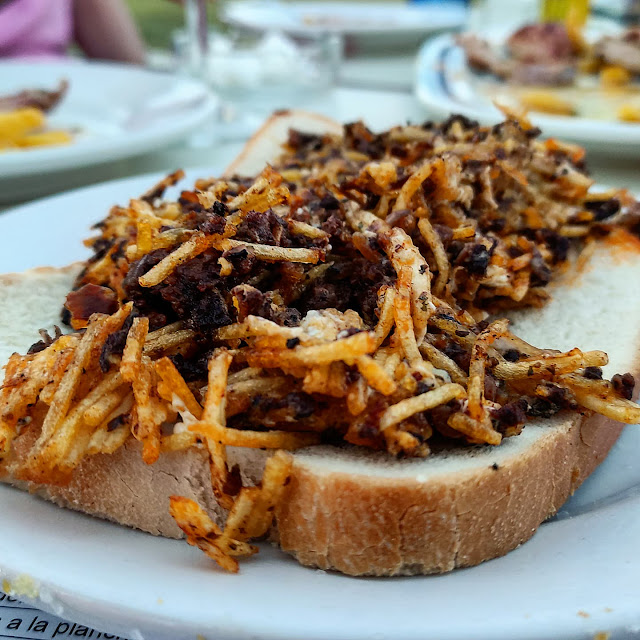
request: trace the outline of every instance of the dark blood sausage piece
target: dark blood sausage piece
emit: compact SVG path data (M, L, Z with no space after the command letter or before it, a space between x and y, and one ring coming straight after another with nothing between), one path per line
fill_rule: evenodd
M109 369L112 363L112 356L117 356L122 355L126 342L127 336L132 325L135 314L130 314L123 325L121 329L109 335L106 340L101 352L99 363L102 371L106 373Z
M327 210L335 210L339 209L340 204L338 199L331 195L327 195L321 198L319 203L321 207Z
M590 379L597 379L601 380L603 375L602 368L594 366L589 366L584 369L584 377Z
M622 374L624 375L617 374L613 376L612 383L615 390L620 396L628 400L632 400L635 386L635 380L633 375L629 373Z
M253 269L256 263L256 258L244 247L235 247L223 253L223 257L232 264L234 271L237 275L246 275Z
M222 234L225 228L226 222L225 217L228 212L226 206L217 200L210 209L204 210L201 214L201 219L197 225L198 229L207 234Z
M469 130L477 128L479 125L478 121L470 119L462 114L451 114L439 127L441 131L447 135L455 123L459 124L463 130Z
M274 405L274 408L287 408L292 409L295 419L299 420L307 418L313 414L316 407L316 403L312 396L303 392L291 392L280 401Z
M521 354L517 349L513 348L509 349L507 349L503 354L504 359L510 362L517 362L520 358Z
M287 144L295 150L318 150L322 148L323 142L323 136L315 134L306 133L293 129L289 129Z
M249 212L238 229L236 236L237 239L244 240L254 243L273 245L279 244L279 240L283 230L280 218L274 214L270 209L266 212L262 213L254 211Z
M95 313L100 313L110 315L114 313L118 310L118 304L115 293L111 290L107 288L93 284L85 284L79 289L68 294L65 302L65 306L72 315L72 319L86 321Z
M237 321L242 322L248 315L253 315L265 318L274 322L282 326L299 326L302 317L300 313L297 309L284 307L273 303L272 296L264 293L249 285L245 284L234 287L230 292L234 296L237 314Z
M514 427L526 423L526 414L528 407L527 399L521 398L515 401L505 404L499 409L492 412L492 417L494 422L500 431L510 427Z
M374 160L382 158L385 152L383 139L369 130L362 122L356 122L345 125L344 130L344 140L347 147L368 155Z
M235 299L235 305L237 309L237 321L242 322L250 315L269 318L270 314L270 303L265 294L256 288L247 284L243 284L232 289L231 292Z
M62 335L62 332L58 326L54 324L54 331L53 338L45 329L40 329L39 332L42 338L41 340L31 345L27 352L28 356L42 351L48 347L58 338Z
M589 202L585 202L585 208L592 213L595 221L601 221L611 217L620 211L620 201L614 197L610 199L602 200L594 200Z
M331 238L337 237L344 227L344 223L338 215L332 214L327 220L322 223L321 228L324 231L329 234Z
M181 354L176 354L169 357L180 373L187 382L191 382L206 379L208 368L208 361L212 352L207 350L195 357L187 359Z
M569 239L549 229L542 229L537 232L538 238L546 243L553 256L553 262L556 263L563 262L567 259L570 246Z
M528 398L529 407L526 412L528 416L535 417L548 418L565 409L574 410L577 406L576 402L572 394L566 389L551 383L546 383L547 397L536 397Z
M187 327L202 330L226 326L232 322L228 307L221 292L216 288L208 288L204 294L200 296L194 296L191 300L191 306L189 318L185 323Z
M30 346L27 352L27 355L30 355L38 353L42 351L48 347L50 345L48 345L44 342L46 341L40 340Z
M543 286L548 284L552 277L551 271L549 267L546 263L537 249L534 249L530 265L532 274L531 283L532 286Z
M488 267L490 259L490 254L488 249L482 244L466 244L456 259L456 264L465 267L470 274L477 275L484 275Z
M456 342L450 341L441 350L458 365L464 371L468 371L470 362L470 353L463 347Z

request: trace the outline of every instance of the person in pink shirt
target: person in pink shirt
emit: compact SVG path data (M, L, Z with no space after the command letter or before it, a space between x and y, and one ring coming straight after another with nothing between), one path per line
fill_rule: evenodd
M140 64L145 61L145 48L132 17L123 0L0 0L0 58L55 58L66 57L70 44L76 44L88 57Z

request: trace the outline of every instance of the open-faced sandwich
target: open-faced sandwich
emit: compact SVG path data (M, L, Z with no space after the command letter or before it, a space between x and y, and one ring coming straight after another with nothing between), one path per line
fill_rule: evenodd
M640 408L632 402L638 365L639 205L627 191L592 192L581 149L553 140L542 141L526 120L511 119L488 129L458 116L440 124L397 127L377 135L358 122L344 127L320 117L288 111L270 118L222 178L201 180L173 201L162 196L182 175L176 172L127 206L114 206L88 242L94 254L85 264L0 277L0 358L7 360L0 400L0 469L4 480L65 506L164 536L187 538L228 570L237 571L237 557L257 552L251 541L267 535L304 564L354 575L391 575L444 572L502 555L530 538L604 458L625 424L640 421Z

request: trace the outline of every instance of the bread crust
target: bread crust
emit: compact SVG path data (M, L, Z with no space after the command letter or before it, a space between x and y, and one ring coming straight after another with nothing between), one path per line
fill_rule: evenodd
M62 506L142 530L152 534L172 538L182 538L183 534L169 513L169 496L174 495L184 496L201 503L219 524L224 520L223 511L218 505L212 493L207 454L204 449L194 448L180 452L164 453L154 465L146 465L142 460L140 443L130 437L127 443L113 454L100 454L84 459L75 471L69 486L37 485L12 479L5 470L0 479ZM38 435L36 429L28 429L13 441L13 458L20 463L26 458Z
M271 115L257 131L250 138L240 153L226 169L223 176L227 178L239 174L247 174L246 168L248 162L253 167L257 159L264 158L264 162L258 162L261 166L279 155L280 147L286 140L286 133L282 137L280 129L289 126L301 126L301 121L317 132L341 134L342 130L342 125L334 120L319 114L311 113L299 110L280 110ZM267 143L264 152L259 148Z
M561 426L549 427L549 433L534 446L493 468L490 451L485 457L486 463L467 473L444 474L423 484L414 478L382 478L342 473L321 473L297 459L287 493L277 512L278 542L282 549L295 557L302 564L327 570L331 568L350 575L390 576L439 573L474 565L505 554L529 539L544 520L553 515L606 456L624 427L598 414L586 415L564 415Z
M80 262L75 262L63 267L53 267L47 266L35 267L24 272L11 272L0 274L0 286L7 286L24 283L25 277L41 276L54 276L75 275L80 272L84 263Z
M425 483L409 476L394 478L336 472L322 473L302 455L294 455L294 465L286 493L277 510L273 540L304 565L356 575L390 576L440 573L469 566L506 554L530 538L545 519L551 517L604 459L625 426L597 414L565 414L545 427L549 431L530 447L493 467L491 447L485 447L476 466L465 472L443 473ZM198 501L219 525L223 524L227 514L217 503L211 489L208 455L204 449L193 448L186 451L162 454L156 463L148 466L142 461L140 444L131 438L126 445L112 455L101 454L85 459L77 469L70 484L63 487L18 482L0 469L0 479L62 506L167 538L184 537L168 512L169 496L179 495ZM245 484L255 484L261 476L266 454L258 450L231 450L230 461L241 465ZM26 457L38 434L35 430L27 430L14 441L14 453L18 462Z
M276 513L279 545L304 565L337 570L350 575L390 576L439 573L470 566L504 555L532 537L541 523L556 513L565 502L606 457L624 429L624 425L586 410L581 413L565 413L546 421L548 432L523 451L517 451L494 467L492 454L497 454L501 448L485 447L476 467L469 471L441 474L423 483L414 477L383 478L314 469L313 461L297 456L288 490ZM640 375L640 334L628 348L633 355L629 370L637 379Z
M71 482L64 486L42 485L16 480L0 463L0 481L16 486L58 505L160 536L171 538L183 538L183 534L169 513L169 498L173 495L183 496L199 503L219 526L223 526L227 513L217 502L212 487L208 453L204 447L193 447L183 451L163 453L153 465L143 463L141 443L131 438L113 454L98 454L84 459L74 472ZM243 484L254 485L261 478L267 454L263 451L228 447L228 463L240 466ZM39 434L39 429L31 428L23 431L13 442L13 459L18 465L26 459Z

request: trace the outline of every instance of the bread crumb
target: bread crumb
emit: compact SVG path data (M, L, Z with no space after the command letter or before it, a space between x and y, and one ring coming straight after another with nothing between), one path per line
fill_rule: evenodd
M197 634L196 639L197 640L206 640L206 638L200 634Z
M603 610L604 612L609 613L613 612L613 609L610 607L605 607Z
M594 635L593 640L609 640L611 633L609 632L598 632Z
M579 616L583 618L589 618L590 616L591 615L582 610L579 610L577 614Z
M160 597L158 597L157 600L157 604L161 605L164 604L164 600Z

